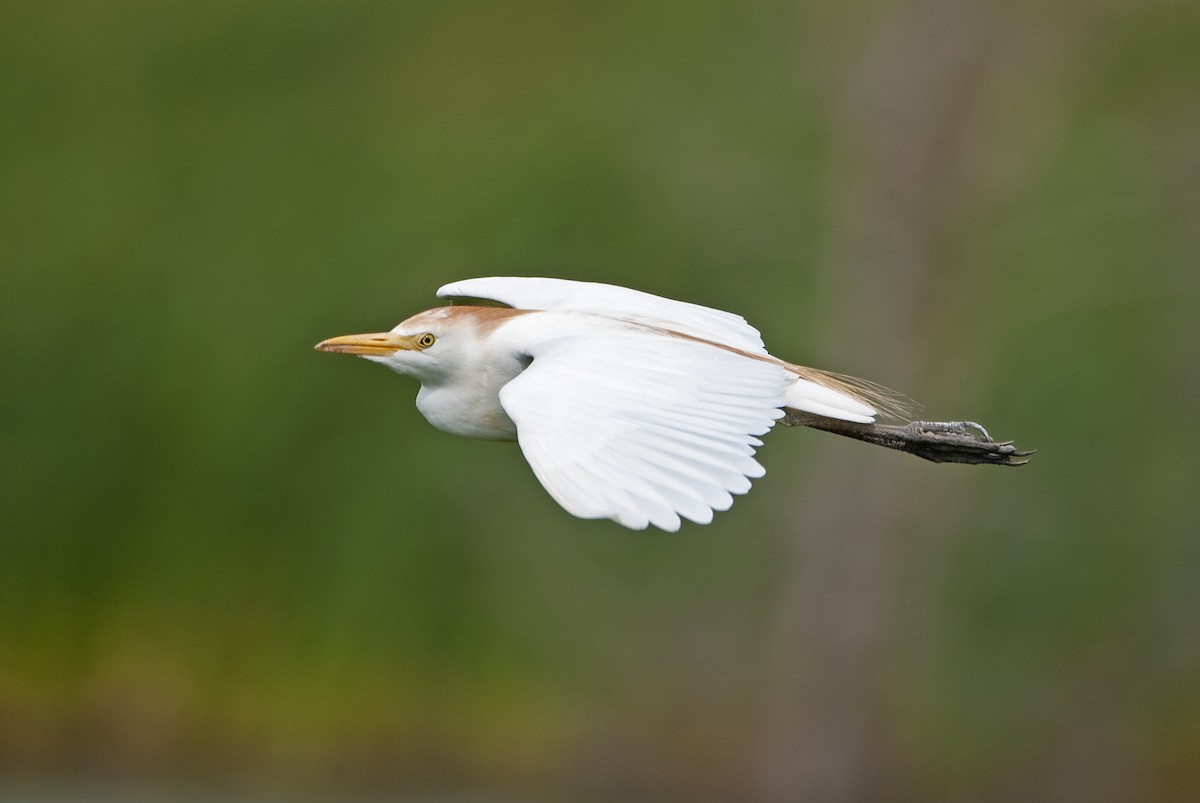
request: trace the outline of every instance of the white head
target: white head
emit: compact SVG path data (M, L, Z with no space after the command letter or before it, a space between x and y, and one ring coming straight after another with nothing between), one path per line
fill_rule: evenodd
M323 341L314 347L321 351L354 354L384 365L399 373L415 377L425 386L436 386L475 370L488 351L484 342L498 323L524 311L498 307L457 306L436 308L419 313L404 321L388 332L340 336Z

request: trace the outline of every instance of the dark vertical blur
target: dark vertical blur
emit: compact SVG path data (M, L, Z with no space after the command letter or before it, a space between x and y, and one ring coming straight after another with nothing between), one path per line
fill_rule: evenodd
M854 347L845 346L846 331L874 343L906 343L906 348L876 352L890 381L898 387L929 386L918 360L923 354L934 360L946 333L939 330L934 303L950 307L975 301L957 286L958 268L943 249L943 236L953 227L952 182L960 168L962 129L983 75L997 19L985 4L929 0L882 12L865 31L864 46L849 64L830 119L838 178L829 185L831 248L827 259L820 350L841 360L853 359ZM770 800L854 801L886 798L893 784L886 732L887 695L881 684L888 660L887 643L894 631L888 615L900 582L894 571L912 517L939 518L938 501L917 493L913 479L922 468L877 452L866 456L840 443L826 443L817 457L821 480L800 490L790 524L793 534L784 591L773 614L772 688L765 775Z
M225 2L185 4L134 0L6 8L0 42L0 799L299 799L314 789L340 798L902 800L1193 800L1200 791L1200 506L1189 416L1200 404L1200 54L1200 13L1180 3L548 3ZM361 362L310 351L325 336L385 327L434 302L432 290L452 278L509 273L603 280L742 312L784 358L870 378L914 396L929 419L972 418L1041 451L1026 470L937 466L810 431L776 431L760 454L769 474L712 525L669 536L570 519L540 489L514 446L457 440L432 430L412 407L416 384Z

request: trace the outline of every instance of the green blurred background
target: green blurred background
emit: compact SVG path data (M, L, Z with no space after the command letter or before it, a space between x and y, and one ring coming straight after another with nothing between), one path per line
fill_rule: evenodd
M1200 467L1192 419L1200 394L1200 8L1181 2L561 2L131 1L6 4L0 29L0 369L0 796L7 799L794 800L1196 800L1200 789ZM452 279L491 274L548 275L613 282L745 313L780 357L875 379L919 399L928 418L973 418L1040 454L1022 471L935 465L805 429L774 432L760 454L769 474L714 524L669 535L571 519L539 487L515 446L459 440L432 430L412 406L417 384L361 362L311 351L326 336L385 328L434 302L433 290Z

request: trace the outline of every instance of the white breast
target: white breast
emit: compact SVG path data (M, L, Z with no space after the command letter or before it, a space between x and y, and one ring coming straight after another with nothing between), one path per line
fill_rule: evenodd
M432 388L423 385L417 396L416 407L433 426L446 432L460 436L491 440L516 440L516 426L500 405L498 392L504 381L494 386L483 382L445 384Z

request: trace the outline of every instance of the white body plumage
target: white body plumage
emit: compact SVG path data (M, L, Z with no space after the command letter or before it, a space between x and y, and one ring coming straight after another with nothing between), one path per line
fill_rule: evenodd
M439 289L438 296L481 298L510 306L447 306L419 313L386 333L337 337L319 344L318 349L357 354L419 379L418 409L435 427L454 434L487 439L516 439L542 485L567 511L584 518L610 518L627 527L678 530L681 517L705 524L765 471L753 456L759 440L789 408L855 422L871 422L878 413L867 390L848 379L783 362L767 354L757 330L733 314L615 286L553 279L498 277L457 282Z

